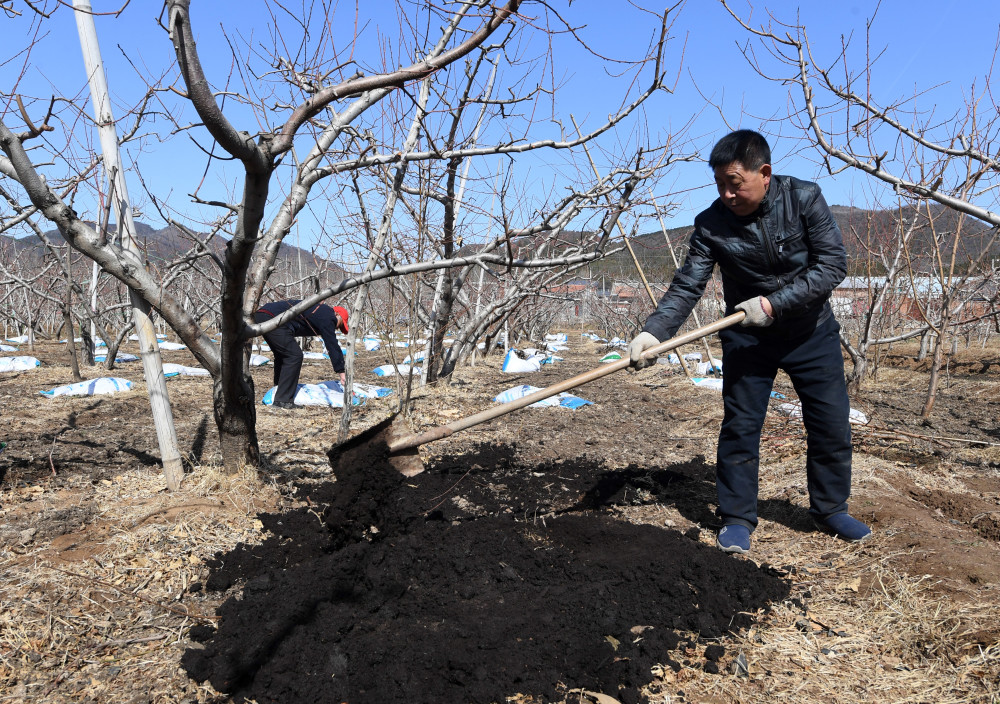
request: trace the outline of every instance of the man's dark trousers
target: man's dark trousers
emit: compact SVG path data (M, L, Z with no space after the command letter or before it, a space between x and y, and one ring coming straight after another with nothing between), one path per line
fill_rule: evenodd
M263 335L274 356L274 369L273 376L274 382L277 387L273 399L273 403L292 403L296 394L299 379L304 357L302 350L292 333L283 326ZM255 315L255 322L259 323L272 319L271 315L258 311Z
M741 524L753 530L757 524L757 504L760 436L775 376L780 367L788 375L802 404L803 420L807 436L807 482L810 499L810 514L820 519L846 510L851 484L851 435L849 423L849 407L837 320L831 315L826 321L803 332L785 329L732 327L721 331L724 367L723 384L724 414L718 445L717 468L718 512L724 524Z

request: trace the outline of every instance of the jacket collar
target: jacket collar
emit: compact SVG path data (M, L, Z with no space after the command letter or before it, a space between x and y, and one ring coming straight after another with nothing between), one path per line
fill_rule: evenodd
M768 187L763 200L754 214L755 218L769 213L773 206L778 188L778 177L772 174Z

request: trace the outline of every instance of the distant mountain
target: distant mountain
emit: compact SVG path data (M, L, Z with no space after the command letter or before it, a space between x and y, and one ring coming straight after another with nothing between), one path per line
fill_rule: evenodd
M916 267L924 271L933 265L934 254L933 243L936 239L941 242L942 255L947 262L960 222L961 232L957 254L959 270L986 248L992 235L991 230L982 222L967 216L963 218L955 211L938 204L932 204L929 209L934 222L933 229L928 223L926 208L916 209L911 207L898 211L872 211L846 206L831 206L831 210L843 234L850 267L856 270L866 268L870 250L892 247L897 219L901 217L904 225L912 222L914 217L918 217L918 225L910 243L910 256ZM664 234L670 239L679 260L683 262L687 240L693 230L693 225L639 235L629 241L649 281L665 281L672 277L674 267ZM622 271L622 278L638 278L630 255L626 249L592 266L593 273L610 275L615 272ZM1000 243L994 243L990 249L992 257L1000 257Z
M147 264L156 267L172 261L192 248L193 243L191 239L173 225L158 229L144 223L136 222L136 237ZM303 278L313 272L323 272L323 281L338 281L349 275L342 267L319 257L312 252L283 243L280 247L275 266L276 271L286 270L294 278ZM0 236L5 247L12 247L16 253L40 257L44 252L44 246L38 238L32 236L16 239ZM213 251L220 255L225 249L229 239L216 235L209 244ZM66 243L59 231L54 229L45 233L54 246L62 246ZM113 225L109 232L116 232Z

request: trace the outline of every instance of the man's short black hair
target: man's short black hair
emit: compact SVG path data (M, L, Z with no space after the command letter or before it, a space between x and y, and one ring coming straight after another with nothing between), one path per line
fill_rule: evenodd
M737 130L720 139L714 147L709 157L709 166L713 169L733 163L738 161L746 170L755 170L766 164L771 164L771 157L770 148L766 140L760 133L750 130Z

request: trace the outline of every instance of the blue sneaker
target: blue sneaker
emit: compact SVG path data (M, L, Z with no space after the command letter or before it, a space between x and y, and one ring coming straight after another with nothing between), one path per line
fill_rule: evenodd
M750 552L750 530L741 524L728 524L723 527L718 534L717 539L717 547L724 552L746 554Z
M846 512L841 512L822 519L817 519L816 524L822 530L849 542L860 542L872 535L869 527L860 521L852 517Z

